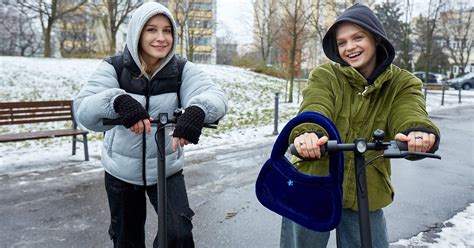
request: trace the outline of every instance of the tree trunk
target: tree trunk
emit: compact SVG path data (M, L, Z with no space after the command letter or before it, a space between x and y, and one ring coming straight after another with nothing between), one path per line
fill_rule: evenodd
M111 55L115 54L116 50L116 36L117 30L112 30L112 32L110 42L110 53Z
M184 32L185 32L184 29L184 25L181 25L180 28L181 34L179 38L180 40L180 54L183 58L184 56L184 35L185 37Z
M295 56L296 44L296 40L294 40L290 51L290 70L289 89L289 95L288 102L291 103L293 102L293 93L294 75Z
M49 20L48 22L48 25L45 31L46 31L44 35L44 57L51 57L51 38L52 24Z

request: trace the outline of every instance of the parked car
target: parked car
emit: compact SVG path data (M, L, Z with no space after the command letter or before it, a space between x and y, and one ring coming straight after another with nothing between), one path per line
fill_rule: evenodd
M445 75L431 72L428 73L428 80L425 80L425 72L419 71L413 72L413 74L420 79L424 83L430 84L434 84L443 85L447 83L447 78Z
M474 72L470 72L461 76L448 80L448 82L449 86L455 88L455 89L459 89L461 88L465 90L470 90L468 89L474 88Z

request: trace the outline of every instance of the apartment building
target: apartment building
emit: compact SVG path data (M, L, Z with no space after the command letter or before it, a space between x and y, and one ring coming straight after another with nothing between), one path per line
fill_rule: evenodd
M159 2L168 7L173 14L177 22L178 27L177 30L179 38L176 53L181 55L196 63L216 64L216 0L164 0Z

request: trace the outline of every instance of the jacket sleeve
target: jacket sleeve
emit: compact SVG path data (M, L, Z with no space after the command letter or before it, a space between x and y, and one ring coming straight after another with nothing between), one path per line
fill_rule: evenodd
M104 126L102 123L103 118L116 119L120 116L115 111L113 107L113 103L116 97L122 94L126 94L124 90L120 89L115 70L113 66L105 61L103 61L91 76L86 84L74 99L74 108L77 121L86 128L92 131L103 132L113 128L115 126Z
M212 123L222 118L225 114L227 110L227 105L228 101L222 89L217 85L197 66L191 62L188 61L183 69L182 80L182 85L180 90L180 94L183 106L183 107L196 106L200 107L205 113L205 123Z
M391 111L388 117L388 125L392 134L403 133L409 134L406 132L412 130L417 130L432 133L436 135L437 141L439 144L440 132L436 126L430 119L425 107L425 101L422 92L422 82L407 72L406 72L402 79L396 81L399 83L399 91L392 105Z
M330 66L321 66L314 69L310 74L307 87L302 92L303 99L298 113L309 112L317 112L325 116L334 121L334 112L335 92L339 92L343 89L334 89L336 86L337 79L331 71ZM298 136L306 132L320 132L327 135L326 131L319 125L311 123L302 123L293 129L290 135L289 140L290 144Z

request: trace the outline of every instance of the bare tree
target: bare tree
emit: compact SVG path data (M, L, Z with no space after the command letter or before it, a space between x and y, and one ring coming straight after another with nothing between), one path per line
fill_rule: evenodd
M410 40L411 32L410 21L412 17L412 14L413 6L410 2L410 0L406 0L405 9L405 20L403 24L401 25L402 33L402 37L403 35L400 54L400 66L405 69L411 70L412 55L413 45Z
M25 8L16 4L12 4L0 9L0 14L2 17L0 20L0 33L2 37L2 45L0 49L0 54L5 55L11 55L30 56L36 54L40 49L42 45L41 38L42 40L41 33L36 32L34 26L33 18L29 16Z
M93 53L92 49L91 49L95 42L91 38L92 33L91 31L93 23L90 13L84 13L72 12L65 15L61 18L60 27L59 43L61 55L64 57L69 57L73 55L77 55L81 56L85 55L88 56Z
M175 19L178 30L177 31L178 41L180 48L180 52L179 50L181 56L185 56L185 50L186 52L185 46L187 39L188 33L187 29L188 22L192 17L192 8L195 0L171 0L169 4L172 12Z
M194 61L194 55L199 46L211 37L212 33L211 29L213 24L212 24L207 16L208 11L201 11L201 7L205 8L213 6L210 4L195 0L172 0L168 2L178 27L178 34L179 52L181 56L186 56L188 60Z
M107 37L109 44L109 49L108 53L112 54L116 52L116 36L120 26L124 23L128 15L134 10L140 6L142 1L136 0L101 0L96 3L92 4L99 13L104 13L100 19L102 24L104 28L107 32Z
M57 20L66 14L77 10L85 4L88 0L81 0L76 2L56 0L46 1L48 0L38 0L36 1L26 0L24 1L18 1L18 4L33 11L38 14L40 22L44 37L44 57L51 57L52 54L51 49L51 35L53 27Z
M322 42L325 32L327 28L322 20L322 10L324 7L324 1L319 0L315 0L314 3L314 14L310 16L310 20L309 24L313 27L316 32L314 32L314 38L318 38L319 42L323 43Z
M468 2L459 2L457 8L453 8L452 10L441 13L440 18L442 26L441 31L445 40L445 47L449 52L450 58L459 69L461 74L464 74L464 71L469 61L471 50L473 45L472 22L472 17L474 9Z
M275 42L278 36L277 35L281 28L280 19L277 18L278 2L277 0L253 0L254 14L254 32L257 42L256 46L259 51L261 55L262 60L268 64L270 63L269 59L271 55L271 49L275 44Z
M288 56L289 77L288 96L288 102L293 102L293 86L297 56L299 53L301 56L301 49L306 37L306 30L311 17L314 12L314 3L301 0L282 0L281 5L283 13L282 33L280 34L287 36L289 44L285 44L289 46ZM285 45L280 43L280 46Z
M195 53L198 49L199 46L203 46L210 43L211 35L212 35L211 31L207 28L207 24L205 24L206 20L200 20L198 16L191 16L198 19L190 19L188 22L186 41L186 55L189 60L194 61L195 59Z
M440 11L443 6L443 0L430 0L428 4L427 15L424 17L420 16L418 23L418 33L420 34L419 41L421 53L420 57L423 58L423 66L425 73L425 78L429 78L428 72L430 72L432 68L433 55L433 50L436 50L436 46L434 37L434 33L436 29L437 19L438 21ZM437 3L434 1L438 1Z

